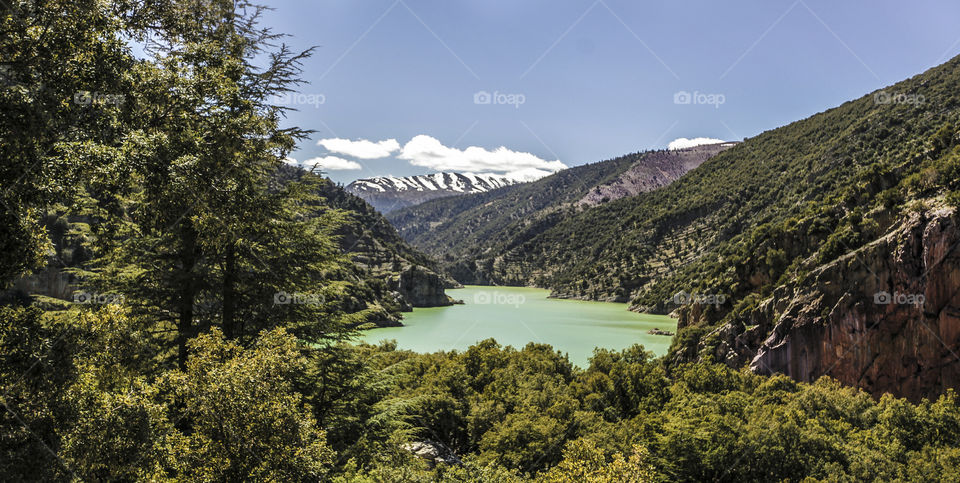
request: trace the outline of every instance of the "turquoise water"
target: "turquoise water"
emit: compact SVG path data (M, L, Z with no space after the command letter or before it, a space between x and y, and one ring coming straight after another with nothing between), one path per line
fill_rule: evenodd
M676 320L667 316L640 314L627 311L627 304L548 299L548 290L529 288L468 286L462 289L446 290L449 295L466 303L449 307L417 308L411 313L404 314L403 327L379 328L363 332L359 339L369 343L375 343L387 339L396 339L399 348L422 352L463 350L483 339L494 338L501 344L521 348L530 342L551 344L556 350L567 353L573 363L585 368L595 347L619 350L638 343L658 355L666 354L672 337L646 334L648 330L655 328L676 332Z

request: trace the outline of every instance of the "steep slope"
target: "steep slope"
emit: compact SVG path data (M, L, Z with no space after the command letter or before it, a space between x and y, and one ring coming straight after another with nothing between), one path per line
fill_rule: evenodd
M756 354L750 362L751 370L765 374L780 372L803 381L810 381L825 373L845 383L867 388L876 393L890 392L917 400L923 397L944 392L960 380L960 366L956 352L960 341L960 236L955 209L941 208L910 215L886 235L858 250L814 270L803 281L782 286L758 308L755 319L775 324L768 339L757 349L755 343L745 347L740 357Z
M368 284L377 285L384 281L386 289L390 291L403 309L408 310L412 307L429 307L451 305L454 301L444 293L444 288L456 286L455 282L444 276L434 260L410 246L380 213L362 199L348 192L325 177L320 184L320 195L332 206L349 212L348 221L336 232L341 248L363 272ZM283 178L290 179L312 175L303 170L285 165L281 167Z
M655 151L636 153L605 161L570 168L531 183L525 183L484 193L432 201L391 213L386 216L398 229L403 237L427 252L454 263L476 256L481 250L499 243L509 243L530 238L560 220L558 215L568 210L600 203L654 189L670 183L729 145L713 145L674 151ZM475 270L460 262L453 274L464 282L484 281L483 276L473 277Z
M453 173L434 173L434 174L405 177L379 177L359 179L346 186L345 190L363 199L383 214L402 208L435 199L471 193L481 193L518 183L519 181L508 177L491 174Z
M948 223L946 212L960 200L960 154L955 126L960 125L960 59L956 58L921 75L798 122L759 135L715 156L669 186L638 196L620 199L585 210L566 210L553 225L526 239L494 240L470 260L471 268L495 283L529 284L551 288L556 296L603 300L632 300L634 310L662 313L677 312L683 327L675 340L674 360L681 362L710 356L738 366L750 362L768 339L755 367L808 380L845 369L858 374L840 379L878 393L889 389L910 397L959 383L952 368L957 358L943 359L941 340L915 336L916 351L903 352L899 329L881 329L882 337L867 342L831 345L840 329L828 329L842 317L864 337L888 316L885 311L871 310L843 313L854 304L873 304L872 285L853 283L829 264L860 264L872 271L880 261L894 257L899 261L885 272L865 273L882 280L874 285L890 290L937 291L936 308L924 306L921 320L917 312L899 311L905 330L924 329L923 320L939 321L932 326L951 354L960 352L954 339L960 282L952 268L956 258L954 248L945 249L942 274L910 269L930 265L924 254L930 244L889 244L867 252L856 251L893 233L917 212L949 232L939 238L950 241L957 223ZM891 368L884 354L897 359L896 385L868 376ZM862 351L864 370L850 369L842 350ZM890 282L919 277L913 287ZM912 386L905 379L935 378ZM818 351L807 348L817 339L824 343ZM919 376L936 367L936 376Z

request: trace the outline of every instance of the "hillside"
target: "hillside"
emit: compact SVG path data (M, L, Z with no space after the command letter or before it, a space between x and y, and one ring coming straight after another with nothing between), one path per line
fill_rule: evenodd
M848 280L822 275L829 263L872 263L851 253L900 228L915 216L914 231L929 225L952 227L954 196L943 198L960 183L957 145L960 59L954 59L923 74L809 118L756 136L718 155L670 185L639 196L619 199L585 210L563 210L544 230L526 230L530 237L490 238L466 264L492 283L541 286L552 289L556 297L632 301L634 310L661 313L678 312L683 329L676 340L675 361L709 357L741 365L751 360L780 318L794 293L807 293L816 298L825 286L844 287L835 295L874 307L872 290L881 287L892 293L905 275L892 266L888 280L847 286ZM948 248L939 262L919 258L925 243L890 245L870 257L898 257L903 264L922 268L913 275L922 278L936 263L945 282L938 290L937 307L923 307L923 314L955 348L960 301L955 297L960 281L955 271L955 253ZM767 357L772 372L787 372L802 380L812 380L837 366L807 363L787 371L796 359ZM822 312L777 327L830 323L832 317L854 317L824 306ZM860 373L840 380L871 389L881 388ZM911 367L943 363L940 352L910 361ZM685 294L713 296L711 304L689 304ZM880 314L874 309L859 315L861 324L877 323ZM924 392L907 384L899 394L914 396ZM912 252L895 252L897 246L914 247ZM925 280L913 290L929 289ZM892 97L915 102L890 102ZM872 364L868 353L863 364Z
M519 181L508 177L491 174L453 173L436 173L432 174L403 177L394 177L390 176L359 179L352 182L345 187L346 191L363 199L383 214L409 206L416 205L430 200L452 196L474 193L481 193L518 183Z
M396 325L401 318L399 312L408 311L413 307L428 307L449 305L454 301L444 294L444 288L454 286L455 282L441 275L435 261L407 244L383 216L361 199L348 193L327 178L320 178L294 167L281 165L275 177L283 185L307 176L314 177L316 192L330 208L342 210L347 216L333 234L340 251L350 262L345 267L346 272L330 276L351 278L356 281L339 303L345 312L358 312L374 307L366 320L379 324ZM66 307L90 270L96 267L97 240L95 234L102 229L100 218L88 215L69 215L52 211L45 216L44 226L51 235L52 250L45 268L15 281L12 289L1 294L4 300L39 298L49 307Z
M483 276L474 276L474 270L460 262L498 243L509 243L530 238L560 220L558 214L574 208L609 202L621 197L630 196L668 184L713 155L731 146L718 144L673 151L654 151L632 154L600 162L573 167L536 181L482 193L431 201L386 215L406 240L433 255L444 258L454 276L463 282L484 282Z
M373 207L362 199L350 193L327 178L319 180L318 194L331 206L348 212L347 221L335 232L339 246L352 262L364 271L367 282L385 281L388 289L401 295L399 301L405 311L413 307L429 307L449 305L454 301L444 294L444 289L456 286L456 282L442 275L436 261L412 247L401 238L393 226ZM297 179L302 176L313 176L302 170L286 165L280 167L282 178Z
M439 37L405 4L415 19L366 27L381 5L255 5L248 2L0 1L0 474L3 481L654 482L960 481L960 57L906 82L743 142L680 151L650 151L564 171L537 181L437 199L391 214L402 234L376 209L318 172L408 161L412 168L538 173L561 164L516 149L531 143L514 125L520 113L563 150L603 149L628 124L672 119L673 112L699 117L696 108L649 105L642 113L628 107L638 91L660 92L673 82L640 62L624 62L607 22L584 21L522 85L527 94L478 91L469 106L467 93L481 86L451 63L447 39L487 79L509 78L530 61L527 48L554 39L543 11L434 2L425 20L444 19ZM763 44L745 58L729 92L794 96L799 86L828 80L840 90L865 85L848 74L816 21L791 25L796 55L774 68L766 61L784 50ZM884 60L879 72L899 69L954 40L949 21L960 10L912 4L901 9L858 9L863 58ZM672 11L640 7L623 13L653 22L643 37L697 34L697 39L668 53L678 73L724 62L715 52L738 52L740 40L728 32L750 32L753 6ZM443 290L461 280L551 287L555 297L632 301L633 311L670 313L678 319L627 313L625 305L547 300L544 289L484 287L463 291L464 306L416 310L408 325L360 333L373 325L397 325L402 311L453 303ZM771 106L733 102L723 110L732 120L772 116ZM701 104L724 95L677 92L674 104ZM892 55L883 39L918 39ZM329 77L331 54L351 57ZM466 189L459 178L418 180ZM838 20L845 11L818 4L825 18ZM321 46L300 51L301 39L315 39ZM475 121L451 146L444 140Z

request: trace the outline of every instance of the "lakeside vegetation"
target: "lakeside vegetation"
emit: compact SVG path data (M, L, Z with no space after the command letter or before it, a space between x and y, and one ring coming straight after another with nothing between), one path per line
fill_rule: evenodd
M916 405L887 395L879 399L826 378L811 384L735 371L719 364L688 364L668 372L662 362L636 346L620 352L597 350L587 370L578 369L550 347L531 343L519 351L485 340L460 353L417 354L398 350L391 344L310 348L281 328L263 332L248 346L226 338L215 328L188 341L191 354L184 368L160 364L156 355L170 348L149 335L150 321L131 317L117 307L47 319L38 308L4 309L0 348L7 412L2 420L3 474L28 480L91 479L218 480L258 479L363 481L765 481L809 477L825 481L953 481L960 476L960 410L954 392ZM407 449L410 442L423 442L434 451L416 456Z

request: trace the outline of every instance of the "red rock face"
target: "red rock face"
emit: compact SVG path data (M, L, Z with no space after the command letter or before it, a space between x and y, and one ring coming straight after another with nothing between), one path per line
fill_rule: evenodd
M750 369L762 374L783 373L800 381L811 381L826 375L878 395L887 392L916 401L924 397L934 397L948 388L960 388L960 232L953 209L914 215L886 236L813 272L798 287L782 287L759 311L776 326L750 362Z
M698 146L676 150L652 152L645 155L631 167L611 181L595 187L581 199L576 202L576 206L593 206L603 203L648 192L667 185L721 152L737 144L736 141Z

